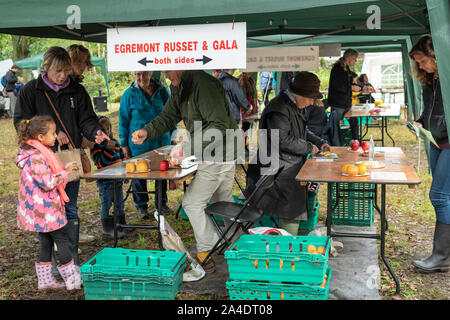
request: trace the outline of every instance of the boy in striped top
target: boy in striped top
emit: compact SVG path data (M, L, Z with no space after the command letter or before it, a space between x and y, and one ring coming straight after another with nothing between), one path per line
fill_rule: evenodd
M99 169L113 164L125 160L124 154L119 142L113 138L111 121L106 116L101 116L98 123L102 126L103 130L110 139L99 144L95 144L91 151L91 156L96 167ZM100 216L101 218L103 229L103 235L113 238L114 236L114 221L113 216L109 214L114 198L114 187L112 179L98 179L96 182L98 187L101 204ZM125 219L125 215L123 197L122 181L119 182L117 190L117 198L119 203L119 211L118 215L120 224L126 224ZM123 238L124 234L122 231L118 231L118 237Z

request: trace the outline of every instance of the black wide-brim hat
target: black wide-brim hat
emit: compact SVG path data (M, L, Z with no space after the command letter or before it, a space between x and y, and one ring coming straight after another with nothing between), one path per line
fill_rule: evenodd
M289 90L293 93L305 97L316 99L320 99L324 96L320 92L320 81L318 77L314 74L310 72L305 71L301 71L296 74L294 81L289 84Z

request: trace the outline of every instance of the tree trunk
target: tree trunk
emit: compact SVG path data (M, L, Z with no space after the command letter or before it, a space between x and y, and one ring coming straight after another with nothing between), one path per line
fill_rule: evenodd
M28 57L30 53L28 43L28 38L25 36L19 36L13 35L11 36L12 40L13 54L12 58L14 62L15 61L21 60ZM34 78L32 73L31 70L25 69L19 71L19 75L23 77L24 83L26 83Z

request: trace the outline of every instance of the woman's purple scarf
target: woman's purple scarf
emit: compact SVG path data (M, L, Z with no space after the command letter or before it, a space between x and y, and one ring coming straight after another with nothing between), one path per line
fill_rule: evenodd
M70 77L67 77L66 81L63 84L59 85L52 82L47 78L47 74L46 72L42 72L41 75L44 82L49 88L56 92L57 92L61 89L63 89L67 87L69 85L70 81Z

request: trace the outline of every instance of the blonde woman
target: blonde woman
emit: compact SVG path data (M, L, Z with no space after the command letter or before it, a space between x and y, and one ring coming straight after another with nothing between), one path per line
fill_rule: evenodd
M30 81L20 90L14 115L14 124L16 129L21 120L31 119L34 115L50 115L56 125L57 141L52 150L56 151L58 144L64 149L68 147L69 139L65 133L62 126L45 94L47 94L58 112L76 148L81 148L82 135L99 144L106 139L109 140L98 123L97 117L93 110L91 100L84 87L74 80L69 75L72 69L70 56L64 48L58 47L51 47L46 51L41 69L42 71L38 78ZM69 237L71 250L75 265L80 266L78 254L79 228L79 221L77 203L80 181L78 180L67 183L65 191L70 200L65 206L66 217L68 221L67 230Z
M328 103L331 107L331 112L335 111L338 115L339 122L350 109L352 105L352 91L360 91L361 88L353 84L354 72L350 70L349 66L354 66L358 57L358 51L351 49L347 49L342 56L334 65L330 74L328 98ZM358 122L357 118L348 118L351 127L352 139L359 140Z

